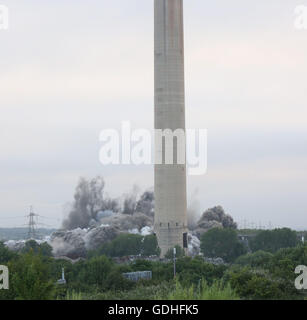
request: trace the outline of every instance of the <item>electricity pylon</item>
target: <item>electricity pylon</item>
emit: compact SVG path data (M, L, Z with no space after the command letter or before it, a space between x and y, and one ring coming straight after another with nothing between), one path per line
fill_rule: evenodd
M35 217L36 217L40 216L36 214L33 212L33 208L31 205L30 210L30 212L28 216L25 216L29 218L28 227L28 234L27 236L29 240L33 240L37 238L36 226Z

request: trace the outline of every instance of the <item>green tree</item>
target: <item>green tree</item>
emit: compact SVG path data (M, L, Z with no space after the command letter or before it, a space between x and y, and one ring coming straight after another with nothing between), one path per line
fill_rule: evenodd
M141 260L137 259L131 266L133 271L148 271L152 270L153 266L153 263L150 261L145 260Z
M296 232L288 228L282 228L284 229L266 230L262 231L257 234L255 238L251 239L250 244L252 251L256 251L261 250L273 253L277 251L282 248L287 248L294 247L298 244L298 240Z
M183 248L178 245L175 246L176 250L176 259L181 258L185 256L185 252ZM174 257L174 248L170 248L172 249L169 249L165 255L165 258L168 259L173 259Z
M254 268L266 268L270 263L273 257L273 254L263 251L260 250L253 253L249 253L241 256L235 260L235 263L239 265L244 266L248 265Z
M230 271L227 277L228 278L232 288L238 293L240 297L244 299L263 300L273 300L294 299L298 299L299 295L295 288L293 284L295 282L290 282L284 279L276 278L270 274L266 272L260 272L252 269L248 267L242 269L238 269Z
M155 255L159 256L161 251L158 245L157 238L155 235L149 235L144 237L142 243L141 247L142 255L145 256L150 256Z
M8 263L11 260L15 258L16 258L17 254L14 252L10 250L5 246L3 242L0 242L0 264L6 265L4 264Z
M21 250L22 253L26 253L32 250L35 254L39 254L40 252L43 256L47 257L51 257L52 255L52 247L46 242L40 244L34 240L30 240L25 243L25 247Z
M107 278L106 282L106 286L105 286L107 290L112 290L119 291L126 290L130 290L135 287L135 282L129 280L123 277L119 270L115 269L116 270L111 271Z
M213 228L201 236L201 250L204 256L212 258L217 257L223 258L227 262L231 262L241 255L245 254L247 251L246 247L239 241L236 231L232 229L227 229Z
M307 265L307 245L301 245L294 248L285 248L281 249L274 254L272 258L268 267L269 270L274 276L289 280L289 281L293 282L296 277L298 276L293 273L297 265Z
M132 255L139 255L141 252L142 245L142 241L143 237L139 235L133 234L122 234L120 235L110 242L103 245L97 250L95 254L102 255L100 254L106 255L110 257L120 257Z
M203 279L210 285L212 285L214 281L222 278L226 269L226 265L216 265L205 262L202 258L197 257L192 259L191 257L185 257L178 260L177 263L177 277L184 286L190 286L191 284L198 285L201 279Z
M120 257L132 255L140 255L145 256L160 255L160 249L158 246L157 239L155 235L142 236L137 234L121 234L111 241L102 245L96 250L89 252L88 255L89 258L94 256L105 255L112 257Z
M88 260L80 262L74 265L74 271L73 275L70 275L70 281L77 283L79 288L87 290L89 288L95 289L96 288L101 289L105 289L107 279L109 274L114 268L114 264L108 257L104 256L97 256Z
M55 287L54 284L54 280L50 278L50 273L48 264L43 262L41 254L35 254L32 250L27 253L19 256L19 258L9 263L10 277L10 287L14 291L15 295L15 299L26 300L48 300L53 298L54 291Z

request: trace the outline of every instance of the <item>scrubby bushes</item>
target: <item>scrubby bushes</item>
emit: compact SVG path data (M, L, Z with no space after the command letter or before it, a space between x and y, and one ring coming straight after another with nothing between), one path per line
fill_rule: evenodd
M296 290L294 286L294 282L284 279L278 278L271 274L267 272L260 272L247 267L244 268L230 271L226 277L230 284L233 289L237 292L241 299L265 300L269 300L296 299L300 298L300 293Z
M221 281L214 281L212 285L208 287L208 285L204 279L201 280L197 286L192 285L186 287L182 285L178 280L174 289L174 290L165 297L161 296L155 298L159 300L161 299L174 300L238 300L239 298L235 291L231 288L229 284L225 284Z
M294 281L297 276L294 272L296 265L307 265L307 245L300 244L293 248L280 249L275 253L260 251L243 255L236 259L234 263L225 265L216 265L205 262L203 257L186 257L178 258L176 262L176 281L174 281L173 261L156 261L140 260L127 264L118 264L111 258L96 252L91 256L74 264L65 260L57 260L48 256L48 249L44 256L41 250L30 243L24 251L17 253L10 252L5 246L0 244L0 264L8 265L10 272L10 290L0 290L0 299L115 299L128 300L161 298L166 299L202 299L206 300L229 299L298 299L304 299L304 291L297 290L294 285ZM123 272L152 271L152 279L133 282L123 278ZM62 266L65 268L66 285L56 285L56 280L60 278Z
M274 255L270 253L261 250L254 253L250 253L241 256L235 260L235 264L239 265L244 266L248 265L255 268L264 268L268 266L273 256Z

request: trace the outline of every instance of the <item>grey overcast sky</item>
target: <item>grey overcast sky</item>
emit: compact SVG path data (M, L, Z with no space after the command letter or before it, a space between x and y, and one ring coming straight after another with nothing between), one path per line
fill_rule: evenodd
M8 6L10 15L10 29L0 31L0 226L18 226L26 222L25 218L5 219L26 215L29 205L33 204L36 212L42 215L59 219L52 223L58 225L63 216L63 206L73 199L74 188L80 176L91 177L101 175L105 177L107 193L116 197L131 190L136 183L142 190L153 186L153 169L149 166L136 167L132 166L104 167L99 163L99 132L106 128L119 128L122 120L130 120L134 128L153 128L153 0L55 0L51 1L31 0L0 0L0 4ZM187 128L208 128L208 172L205 176L188 177L189 200L199 213L212 206L220 205L239 222L245 219L251 222L296 228L307 229L307 147L307 110L306 106L307 80L307 30L294 29L294 10L297 5L307 4L307 0L213 0L184 0L186 59L186 102Z

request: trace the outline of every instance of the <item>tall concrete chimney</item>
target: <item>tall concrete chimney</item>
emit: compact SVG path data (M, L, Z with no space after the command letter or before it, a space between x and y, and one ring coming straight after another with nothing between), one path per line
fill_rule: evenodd
M170 129L173 131L180 129L185 130L185 96L184 73L184 46L183 23L183 0L154 0L155 8L155 50L154 54L155 58L155 129ZM173 151L174 159L174 164L165 164L165 161L160 164L155 164L155 220L154 227L160 249L163 257L168 250L173 248L177 245L183 248L187 249L187 207L186 184L186 164L177 164L177 141L175 138L172 150L167 150L168 146L165 141L160 145L156 142L156 156L160 154L164 160L166 152Z

